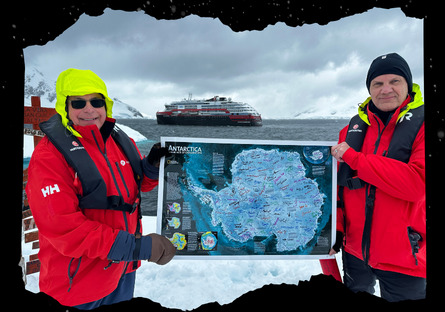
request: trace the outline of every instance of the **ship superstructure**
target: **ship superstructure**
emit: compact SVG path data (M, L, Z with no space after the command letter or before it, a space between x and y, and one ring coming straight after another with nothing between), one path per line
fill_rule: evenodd
M197 100L191 99L191 93L188 98L181 101L175 101L169 104L165 104L165 110L156 114L158 124L193 125L209 125L213 126L220 125L245 126L262 126L262 121L261 116L253 107L246 103L239 102L235 102L229 97L214 96L213 98L202 100Z

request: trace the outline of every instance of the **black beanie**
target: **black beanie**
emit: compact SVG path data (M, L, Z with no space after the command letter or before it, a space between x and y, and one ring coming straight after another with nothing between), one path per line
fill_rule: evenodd
M369 92L370 86L372 80L377 77L381 75L388 74L395 74L404 77L408 85L408 92L411 93L413 84L412 80L412 76L410 68L405 59L396 53L392 53L383 55L376 58L371 64L367 74L366 85Z

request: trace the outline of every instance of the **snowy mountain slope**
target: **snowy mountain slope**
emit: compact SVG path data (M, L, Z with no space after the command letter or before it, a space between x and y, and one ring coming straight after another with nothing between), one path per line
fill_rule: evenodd
M56 98L56 81L48 79L39 71L35 68L25 68L25 102L30 104L31 96L40 96L41 100L41 105L45 107L49 107L54 106Z
M42 107L55 107L56 97L56 81L45 77L44 74L34 67L25 67L25 106L31 106L31 96L40 96L41 104ZM114 103L113 108L113 118L119 119L136 118L150 118L150 116L143 114L133 107L123 102L116 98L113 98Z
M143 114L133 107L123 102L116 98L113 98L114 103L113 108L113 114L114 118L118 119L119 118L123 119L130 118L144 118Z
M300 119L349 119L358 113L358 105L352 105L345 103L347 104L333 106L329 105L314 105L307 107L306 105L299 110L293 113L291 118Z

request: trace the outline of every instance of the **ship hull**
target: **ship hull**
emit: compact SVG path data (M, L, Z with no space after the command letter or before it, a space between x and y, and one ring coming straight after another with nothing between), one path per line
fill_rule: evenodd
M230 116L177 116L161 115L157 114L157 124L174 125L187 125L210 126L262 126L262 118L238 118L241 116L233 116L237 118L230 118Z

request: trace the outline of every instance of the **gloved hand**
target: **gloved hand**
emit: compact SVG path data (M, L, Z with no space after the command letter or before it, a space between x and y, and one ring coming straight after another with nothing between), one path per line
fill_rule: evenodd
M152 243L151 256L148 260L149 262L153 262L159 265L163 265L168 263L175 255L176 249L169 239L163 236L154 233L147 235L152 238Z
M119 231L115 241L113 244L107 257L110 262L108 267L113 263L118 263L121 261L127 261L125 262L140 260L147 260L162 265L168 263L173 257L175 255L176 249L169 239L163 236L154 233L143 236L139 233L134 235L124 231Z
M157 143L153 145L147 158L148 163L156 167L159 167L160 162L160 158L164 156L171 156L171 154L166 147L161 147L161 143Z

